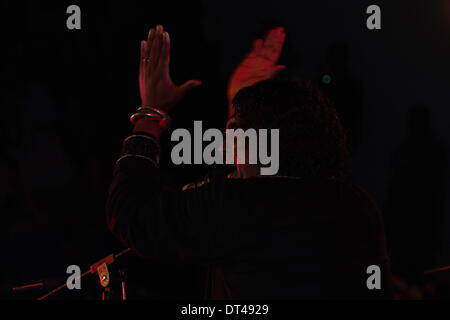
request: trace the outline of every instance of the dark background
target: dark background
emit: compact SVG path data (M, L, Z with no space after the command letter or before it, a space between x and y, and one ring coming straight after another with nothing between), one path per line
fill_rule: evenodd
M150 27L163 23L173 39L172 76L177 83L199 78L205 85L193 91L173 113L176 127L191 128L194 120L203 120L206 127L224 127L226 110L226 84L231 72L250 47L251 41L273 26L285 26L288 38L281 62L289 67L283 76L296 76L316 82L334 102L349 133L352 153L351 173L354 180L373 195L384 215L394 273L408 285L426 286L447 281L448 272L431 279L423 279L422 272L426 269L450 264L449 148L450 34L450 6L446 0L414 1L264 1L260 0L196 1L61 1L57 2L2 0L0 10L1 59L0 96L0 211L2 215L0 282L4 295L9 287L42 279L64 279L67 266L77 264L84 268L110 253L124 249L109 233L104 222L104 205L113 168L122 140L131 129L128 118L139 104L138 85L139 41L145 38ZM167 298L201 297L202 268L191 266L170 266L129 257L123 263L129 270L131 292L136 297ZM209 169L203 166L182 168L171 166L166 156L163 168L171 171L180 185L202 176ZM366 27L366 7L377 3L382 9L382 30L369 31ZM82 30L69 31L66 27L66 8L72 4L80 5L82 12ZM91 290L84 290L76 297L97 298L96 278L89 278L85 285ZM329 85L320 80L328 74L332 80Z

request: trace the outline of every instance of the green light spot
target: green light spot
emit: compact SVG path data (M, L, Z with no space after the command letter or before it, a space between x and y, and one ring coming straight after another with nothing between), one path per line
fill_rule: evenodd
M329 84L332 82L332 79L330 75L327 74L322 77L322 81L323 83L328 85Z

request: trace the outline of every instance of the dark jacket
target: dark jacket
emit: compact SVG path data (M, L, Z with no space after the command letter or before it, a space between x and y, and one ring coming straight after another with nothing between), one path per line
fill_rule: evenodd
M185 262L210 265L207 285L207 298L221 299L364 298L390 298L388 262L380 214L367 194L353 185L336 180L280 178L259 178L243 180L222 179L198 188L185 191L166 189L165 174L146 158L130 156L119 161L114 175L107 206L107 218L110 229L126 245L145 257L162 261ZM382 290L369 290L366 283L369 276L366 269L372 265L380 266L382 274Z

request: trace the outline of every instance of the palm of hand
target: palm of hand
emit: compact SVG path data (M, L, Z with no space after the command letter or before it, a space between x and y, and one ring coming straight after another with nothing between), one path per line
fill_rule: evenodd
M236 69L230 80L228 88L228 97L230 104L238 92L242 89L273 77L280 71L286 68L277 64L282 51L285 39L284 29L280 28L277 28L270 31L264 40L260 39L256 40L252 50Z
M175 85L172 80L169 72L170 56L170 50L171 46L169 34L165 32L162 26L158 25L157 30L151 29L147 40L141 42L141 59L139 77L139 84L142 106L149 107L157 107L163 110L167 111L174 107L185 95L191 89L201 84L199 80L190 80L179 86Z

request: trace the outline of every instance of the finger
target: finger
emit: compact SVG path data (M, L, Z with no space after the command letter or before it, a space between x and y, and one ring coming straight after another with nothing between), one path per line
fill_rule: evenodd
M184 95L190 90L201 85L202 83L201 81L197 80L189 80L179 87L180 91L183 97L183 95Z
M277 28L272 30L266 38L264 42L263 48L261 50L261 55L265 58L269 59L275 63L277 63L281 55L285 41L286 37L285 33L283 28Z
M146 47L146 49L145 56L147 60L150 56L151 51L154 40L155 35L156 33L155 29L150 29L148 35Z
M146 59L145 53L146 55L146 46L147 42L144 40L145 41L141 41L140 50L140 62L139 73L139 77L143 76L144 71L145 67Z
M284 44L285 38L286 37L283 28L278 28L271 30L271 31L266 38L264 42L263 49L267 54L281 53L282 48ZM277 58L276 56L273 58Z
M272 29L268 31L264 38L263 44L263 48L265 48L270 47L273 41L273 35L275 31L275 29Z
M157 25L156 33L154 37L154 42L153 42L149 58L151 67L157 67L159 62L159 59L161 54L161 50L163 39L163 28L161 25Z
M141 41L140 54L140 58L139 77L139 88L142 89L145 79L147 75L148 62L146 57L147 43L146 41Z
M147 43L144 39L140 44L141 44L140 49L140 57L141 67L143 64L146 60L146 53Z
M278 74L286 69L286 66L280 65L281 66L276 66L273 70L271 75L271 79L272 78L278 75Z
M263 46L264 41L262 39L258 39L253 42L253 45L252 49L248 55L248 57L254 57L258 55L260 51Z
M274 43L277 37L278 37L282 34L284 34L284 29L281 27L276 27L278 28L271 29L266 35L264 39L264 47L269 47L273 46Z
M253 46L253 50L257 51L261 49L263 45L264 41L262 39L258 39L254 41Z
M146 56L146 49L147 41L143 40L142 40L140 44L141 44L140 49L140 55L142 59L143 57L143 60Z
M170 36L168 32L164 32L163 35L162 40L162 44L161 55L159 61L159 68L166 68L167 72L170 62L170 46L171 48L170 41Z

